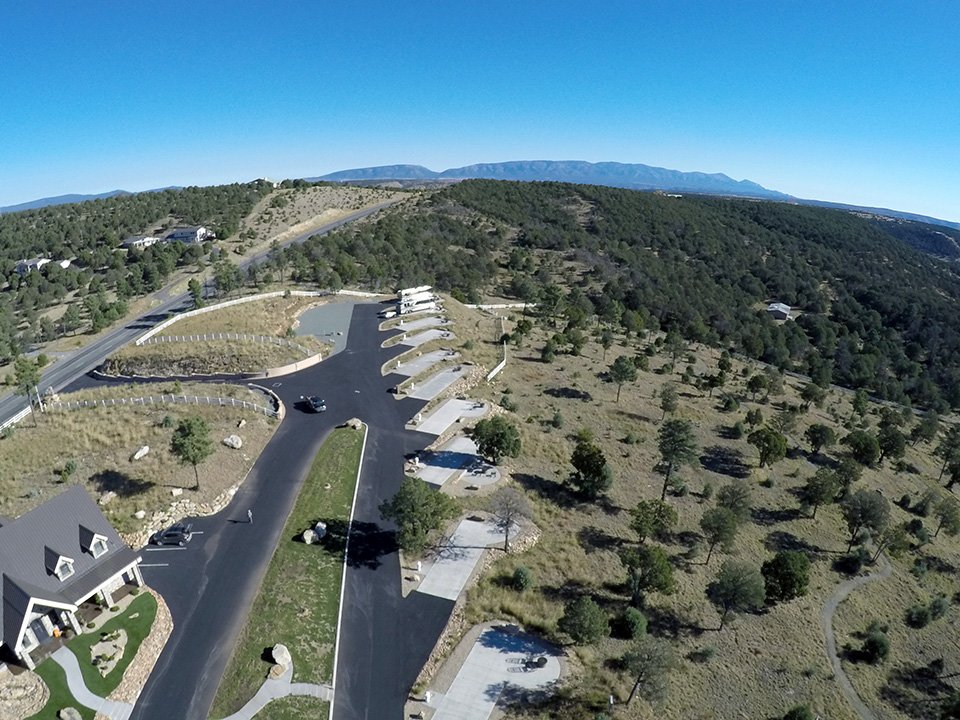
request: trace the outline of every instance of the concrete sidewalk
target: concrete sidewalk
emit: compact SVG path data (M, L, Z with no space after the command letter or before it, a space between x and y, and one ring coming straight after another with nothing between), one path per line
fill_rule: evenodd
M71 693L78 703L114 720L128 720L133 710L133 705L104 699L90 692L86 686L76 656L67 647L60 647L49 657L54 661L65 671L67 683Z
M438 549L435 560L417 590L419 592L456 601L484 552L490 546L502 545L505 535L490 522L481 522L465 519L459 525L454 533L445 544Z
M445 695L433 695L430 704L437 709L432 720L487 720L495 708L499 699L516 700L530 694L549 693L560 676L561 669L557 651L539 638L517 631L515 627L489 627L479 637ZM542 667L535 661L543 657Z
M244 705L240 710L223 720L249 720L255 716L272 700L288 696L311 696L329 702L333 700L333 690L329 686L304 683L292 683L293 668L291 664L279 678L266 680L253 698Z

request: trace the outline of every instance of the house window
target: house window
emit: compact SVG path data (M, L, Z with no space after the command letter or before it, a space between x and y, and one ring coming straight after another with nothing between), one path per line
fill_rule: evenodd
M105 540L99 537L94 540L91 547L91 551L94 558L98 558L107 552L107 545Z
M58 563L55 574L62 581L66 580L74 574L74 569L72 561L62 558Z

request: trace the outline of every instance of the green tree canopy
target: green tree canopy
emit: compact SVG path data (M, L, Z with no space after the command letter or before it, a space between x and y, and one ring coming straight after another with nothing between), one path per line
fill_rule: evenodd
M627 548L621 551L620 556L621 561L628 570L627 585L631 595L631 602L638 606L642 605L645 594L652 592L659 592L665 594L672 594L676 588L672 565L664 549L657 546L642 545L634 548Z
M503 457L517 457L521 449L521 439L517 427L503 416L498 415L491 418L479 420L472 430L472 437L476 444L481 455L495 465L499 464Z
M570 636L575 644L580 645L589 644L597 641L608 634L609 630L607 616L592 598L585 596L581 596L566 604L564 613L558 622L558 629Z
M580 494L589 499L595 499L611 487L613 478L612 471L601 449L592 442L581 439L577 444L571 457L571 463L575 469L570 477L570 481Z
M786 601L805 595L809 582L810 559L805 553L796 551L778 551L774 557L764 562L761 570L764 580L766 597L768 601Z
M860 490L846 497L841 506L844 518L846 522L850 535L848 550L861 539L861 531L867 531L873 535L877 535L883 531L889 520L889 504L884 496L874 490Z
M631 528L637 533L640 544L644 542L650 536L662 536L670 531L677 522L678 518L676 510L663 500L641 500L631 511Z
M804 433L804 437L810 445L812 453L815 455L819 453L821 449L834 445L836 441L836 434L832 428L821 423L814 423L808 427Z
M801 498L803 505L812 509L811 518L815 518L818 508L822 505L834 503L841 488L840 483L836 473L828 468L822 467L816 471L813 477L809 478L801 492Z
M756 447L759 453L759 468L785 458L787 446L786 438L779 432L768 426L763 426L748 435L748 442Z
M614 361L609 370L608 374L610 381L616 384L618 389L616 402L619 402L620 394L623 384L635 382L638 375L636 366L632 360L626 356L620 356Z
M181 420L174 430L170 446L171 453L184 465L192 465L195 471L195 489L199 489L198 465L213 453L214 448L210 428L203 418L192 416Z
M667 414L671 414L677 410L678 406L678 394L676 388L673 383L666 383L661 387L660 394L660 405L662 412L661 421L665 418Z
M716 495L716 506L729 509L737 519L738 523L742 523L750 519L752 504L752 488L746 481L736 480L722 487Z
M876 437L865 431L861 430L854 430L844 437L842 441L848 448L851 457L865 467L873 467L877 462L880 455L880 448Z
M665 476L660 499L665 499L673 470L679 466L693 463L697 457L697 445L694 437L692 425L688 420L674 419L663 423L658 432L658 447L665 472Z
M739 527L738 519L734 512L724 507L716 507L705 511L700 522L700 526L708 546L708 555L705 564L709 564L713 551L718 544L725 550L731 549Z
M669 673L676 667L677 661L672 647L663 640L647 636L635 644L622 658L622 666L634 681L632 689L626 703L628 707L638 694L650 704L661 703L667 697Z
M709 600L720 612L720 628L721 631L730 612L739 613L758 608L763 605L765 598L764 580L760 572L749 563L737 560L726 560L721 567L716 580L710 583L706 593Z
M441 528L444 523L456 516L458 509L456 502L447 495L431 489L425 482L413 477L405 477L392 499L382 502L379 509L382 518L394 522L397 526L397 542L400 548L411 553L420 553L426 548L430 533Z
M904 457L906 446L906 439L900 430L896 427L892 425L884 425L878 430L877 441L880 452L878 462L882 463L886 457L897 459Z

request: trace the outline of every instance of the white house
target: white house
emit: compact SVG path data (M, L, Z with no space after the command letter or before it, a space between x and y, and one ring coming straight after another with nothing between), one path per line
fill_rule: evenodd
M20 276L24 276L35 270L39 270L44 265L51 261L47 258L37 257L39 258L25 259L16 263L15 270Z
M169 232L164 239L167 242L182 242L188 244L198 244L209 238L211 238L215 235L210 230L203 226L193 226L189 227L182 227L176 228Z
M6 646L20 662L32 670L35 664L32 654L65 633L80 633L82 629L76 614L81 604L98 598L108 606L114 604L113 595L125 585L142 586L143 582L138 565L141 560L122 540L81 485L74 486L16 519L0 518L0 646Z
M161 238L154 236L132 236L127 238L121 243L121 247L129 249L143 249L159 242Z
M768 313L778 320L787 320L791 319L791 308L790 306L780 302L775 302L768 305L767 310Z

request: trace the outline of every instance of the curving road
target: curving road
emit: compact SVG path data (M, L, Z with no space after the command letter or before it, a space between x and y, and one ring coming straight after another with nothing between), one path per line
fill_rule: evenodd
M165 300L165 290L160 290L152 296L159 304L122 326L109 331L88 345L69 354L52 365L41 377L40 387L43 391L50 387L60 390L99 365L109 355L130 342L150 328L166 319L169 314L192 309L192 302L187 292ZM315 235L327 233L349 223L366 217L399 201L393 200L351 213L337 220L294 237L280 244L282 247L301 242ZM0 399L0 426L28 406L26 399L20 396L9 395ZM269 253L269 248L244 260L238 265L241 269L263 262Z
M882 566L879 572L873 574L858 576L841 584L829 598L822 609L820 618L821 626L826 642L826 652L841 691L861 720L876 720L876 716L862 700L846 674L836 650L836 641L833 626L833 619L839 604L845 600L852 591L869 583L889 577L891 573L891 567L888 561L882 557Z
M453 609L452 602L415 593L403 600L400 591L400 569L391 528L382 524L377 507L381 501L393 495L402 480L402 456L424 448L434 437L403 430L405 422L425 405L422 401L396 398L388 391L400 378L380 375L383 364L407 348L400 346L383 349L376 304L356 304L345 350L315 367L275 380L272 388L287 405L287 415L230 505L218 515L190 520L199 533L186 548L143 549L144 580L161 593L170 608L175 628L133 712L134 720L204 720L234 646L312 458L330 429L355 416L369 423L365 459L360 478L345 589L334 708L335 719L401 720L405 698ZM309 415L296 406L301 395L321 393L329 405L326 413ZM247 509L253 509L254 524L246 522Z

